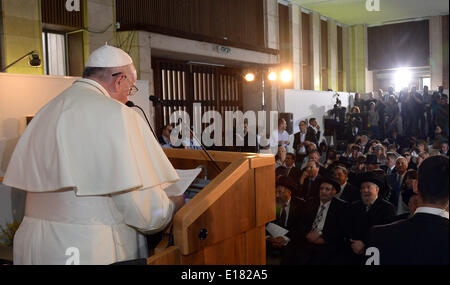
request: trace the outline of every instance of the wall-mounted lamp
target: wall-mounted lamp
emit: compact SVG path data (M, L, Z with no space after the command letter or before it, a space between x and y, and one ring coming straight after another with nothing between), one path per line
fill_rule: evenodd
M1 70L1 72L5 72L5 71L19 62L28 56L32 55L31 56L29 59L29 64L34 67L39 67L41 64L41 60L37 51L30 51L30 52L21 57L12 63Z

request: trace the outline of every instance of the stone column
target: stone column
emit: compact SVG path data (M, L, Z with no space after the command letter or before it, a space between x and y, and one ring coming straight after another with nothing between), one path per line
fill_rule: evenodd
M312 62L311 66L312 68L313 86L313 90L320 91L321 89L321 53L320 49L321 43L321 26L320 15L314 12L310 13L310 27L311 25L310 41L312 56Z
M301 28L301 10L299 6L294 4L289 4L290 18L290 25L292 44L292 60L293 88L296 89L301 89L302 67L301 58L302 48L301 50L302 45Z
M264 0L264 11L265 33L265 44L267 48L279 49L279 27L278 4L278 0ZM265 106L266 111L277 110L277 100L278 84L272 84L267 80L265 80L264 96ZM257 78L257 82L261 83ZM261 110L259 108L255 110Z
M343 86L342 91L349 91L350 83L350 75L349 77L350 71L350 28L347 26L343 26L342 29L342 42L343 48L342 46L343 52Z
M430 18L429 23L430 50L430 59L431 79L431 83L430 90L437 90L437 88L443 84L443 55L442 24L442 16L434 16Z
M366 57L367 53L366 26L364 25L356 25L351 27L350 28L350 45L349 49L350 57L350 67L349 71L350 81L350 88L348 88L348 91L355 92L366 92L366 64L367 60Z
M115 14L115 0L88 0L87 3L88 28L90 31L94 31L97 33L89 33L89 51L92 52L106 43L112 45L116 45L115 33L116 35L115 21L116 23Z
M332 20L327 20L328 28L328 87L335 91L339 90L338 89L338 51L337 30L337 26L336 22Z

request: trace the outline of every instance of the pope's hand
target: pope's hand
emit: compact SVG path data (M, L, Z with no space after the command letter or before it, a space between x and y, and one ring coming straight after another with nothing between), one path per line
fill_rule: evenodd
M177 212L183 205L184 207L185 202L185 198L182 194L181 196L172 196L168 198L173 201L175 205L175 212Z

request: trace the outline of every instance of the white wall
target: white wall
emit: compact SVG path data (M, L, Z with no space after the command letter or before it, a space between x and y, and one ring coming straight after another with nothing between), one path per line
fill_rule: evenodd
M15 146L26 126L26 117L35 114L47 103L72 84L78 78L74 77L44 76L36 75L9 74L0 73L0 177L3 177ZM7 222L11 222L13 218L20 217L23 212L23 208L24 196L22 191L14 190L0 184L0 225L4 225ZM140 91L134 96L129 98L137 105L141 105L148 117L150 108L148 86L148 81L138 81L136 84Z
M324 117L327 111L333 109L334 104L336 103L336 97L332 97L336 92L319 91L286 89L284 92L284 110L288 113L293 113L294 121L294 134L300 131L298 125L301 120L305 120L313 117L317 119L318 124L320 125L322 136L319 142L323 140L324 126ZM353 94L345 92L339 92L339 98L342 102L342 106L347 108L353 99ZM291 135L291 140L293 143L293 135ZM287 150L292 151L292 148Z

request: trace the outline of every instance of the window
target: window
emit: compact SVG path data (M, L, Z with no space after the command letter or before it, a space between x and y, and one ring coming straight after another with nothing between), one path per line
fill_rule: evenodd
M424 86L428 86L430 90L431 88L431 78L427 77L429 78L422 78L422 85L421 87L422 91Z
M42 35L44 55L44 68L45 74L50 75L63 76L67 75L66 50L65 35L61 34L44 31Z

